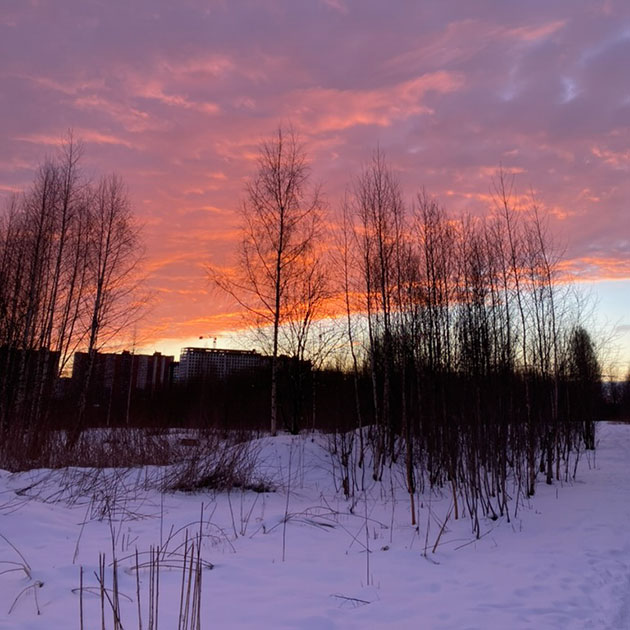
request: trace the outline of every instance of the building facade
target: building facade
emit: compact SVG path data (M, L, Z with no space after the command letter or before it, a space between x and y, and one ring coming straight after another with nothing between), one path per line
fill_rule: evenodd
M222 380L236 373L248 371L252 372L267 367L269 363L269 358L254 351L208 348L201 348L190 347L182 349L180 361L175 372L175 382L183 383L206 378Z
M174 357L162 355L159 351L151 355L133 354L127 351L120 353L95 353L90 381L94 388L108 391L126 389L149 391L161 389L170 384L170 372ZM77 352L74 356L72 379L74 383L85 383L89 366L89 354L84 352Z

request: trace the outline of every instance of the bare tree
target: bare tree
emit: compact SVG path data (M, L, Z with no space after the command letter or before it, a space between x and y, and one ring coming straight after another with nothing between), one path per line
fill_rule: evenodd
M87 303L85 327L87 340L88 363L78 407L77 422L70 442L75 441L82 430L87 399L96 352L108 340L115 336L137 319L142 302L136 301L138 286L138 267L142 256L139 229L135 222L123 180L117 175L102 177L92 193L89 208L87 275L87 289L85 298Z
M393 420L391 409L392 376L394 357L393 338L397 291L398 248L401 241L405 210L398 181L389 167L383 153L377 149L373 154L372 159L354 183L351 205L356 223L356 242L359 253L362 285L359 289L366 299L363 308L367 315L370 369L372 379L373 409L376 426L376 434L373 478L381 479L385 456L386 437L393 437L393 432L389 430ZM389 440L390 452L393 447L393 441Z
M278 374L278 357L281 339L281 327L290 321L298 351L303 348L307 333L325 294L324 284L325 276L317 259L316 243L321 225L322 200L318 189L309 187L309 170L305 151L292 128L286 131L280 127L272 138L263 142L259 150L257 175L247 184L246 197L241 209L241 238L236 269L231 276L211 268L210 275L217 286L226 291L252 316L260 327L271 327L272 360L271 365L271 433L276 435L278 416L277 378Z

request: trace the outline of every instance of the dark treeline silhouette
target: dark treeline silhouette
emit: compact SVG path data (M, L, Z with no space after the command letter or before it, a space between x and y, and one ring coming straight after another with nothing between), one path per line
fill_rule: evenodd
M29 190L12 198L0 217L0 431L29 432L34 440L48 425L57 381L77 349L84 349L91 358L105 341L122 330L138 311L133 302L134 275L140 254L139 238L122 180L115 175L103 177L95 182L89 181L80 171L81 148L70 136L54 156L41 165ZM91 369L87 368L85 380L67 423L77 435L82 429Z
M422 191L411 209L403 202L399 184L379 151L355 183L344 208L344 228L352 230L352 238L343 240L341 255L346 270L353 270L344 280L348 309L365 313L365 325L352 333L356 338L363 333L365 369L370 371L373 421L357 460L365 460L364 448L369 448L374 480L381 477L384 466L403 456L413 518L417 484L451 488L456 518L463 502L478 529L478 515L506 515L512 493L534 494L537 477L542 473L548 483L571 473L570 466L582 449L595 447L594 422L601 410L601 375L593 343L586 329L576 321L566 290L557 277L557 260L550 248L543 218L534 199L526 209L519 205L509 177L499 172L494 189L495 210L489 217L455 217ZM345 440L346 458L354 445ZM349 479L343 487L353 490Z
M102 366L94 371L87 397L84 428L106 427L111 428L134 427L161 431L173 428L264 433L268 430L270 417L269 401L271 382L271 368L267 367L237 371L226 376L208 374L181 381L169 381L153 387L141 387L133 383L128 373L123 373L115 380L104 378ZM279 391L278 402L278 420L280 430L294 433L311 428L334 430L342 426L353 428L352 415L340 416L343 405L339 400L349 375L336 371L320 372L320 382L315 383L315 374L307 362L296 363L285 357L280 357L277 373ZM55 394L48 403L47 427L54 430L65 430L71 428L84 381L82 375L75 379L64 379L57 384ZM318 422L315 426L313 413L315 397L322 407Z
M141 427L159 430L174 428L250 431L260 435L268 431L270 415L271 368L237 371L224 377L209 375L192 378L185 382L173 382L149 390L131 386L126 380L113 387L92 387L89 393L86 415L86 427ZM278 389L278 429L291 433L314 429L329 432L354 430L356 425L354 394L354 376L350 371L330 368L315 371L308 362L298 363L282 355L277 369ZM52 402L49 426L65 430L78 397L77 389L71 382ZM360 377L360 395L364 418L371 418L371 395L369 373L365 370Z
M630 371L623 381L611 381L604 383L604 397L602 414L604 418L616 421L630 422Z

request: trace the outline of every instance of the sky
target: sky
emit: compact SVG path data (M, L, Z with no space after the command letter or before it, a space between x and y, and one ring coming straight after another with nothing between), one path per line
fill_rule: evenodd
M563 266L592 297L597 306L594 322L607 336L614 369L625 371L630 362L630 8L627 0L436 1L314 0L225 1L107 0L0 0L0 204L13 192L27 189L42 158L51 153L69 128L85 144L84 170L89 176L115 171L124 177L145 239L147 284L151 293L151 310L133 332L139 346L179 355L179 348L212 337L238 344L229 333L243 324L232 303L209 287L206 264L227 265L233 256L245 183L255 172L257 148L280 125L293 125L310 155L312 179L321 183L332 213L346 188L378 145L396 169L409 201L422 186L453 212L485 213L491 206L492 179L499 165L514 175L519 192L533 192L548 215L554 244L565 254Z

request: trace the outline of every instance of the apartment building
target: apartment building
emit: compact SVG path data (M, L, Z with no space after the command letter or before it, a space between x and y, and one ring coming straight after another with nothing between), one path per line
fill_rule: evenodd
M210 377L222 380L235 373L246 371L253 371L269 366L269 357L260 354L255 351L209 348L189 347L182 349L179 364L175 371L174 381L182 383L197 379Z

